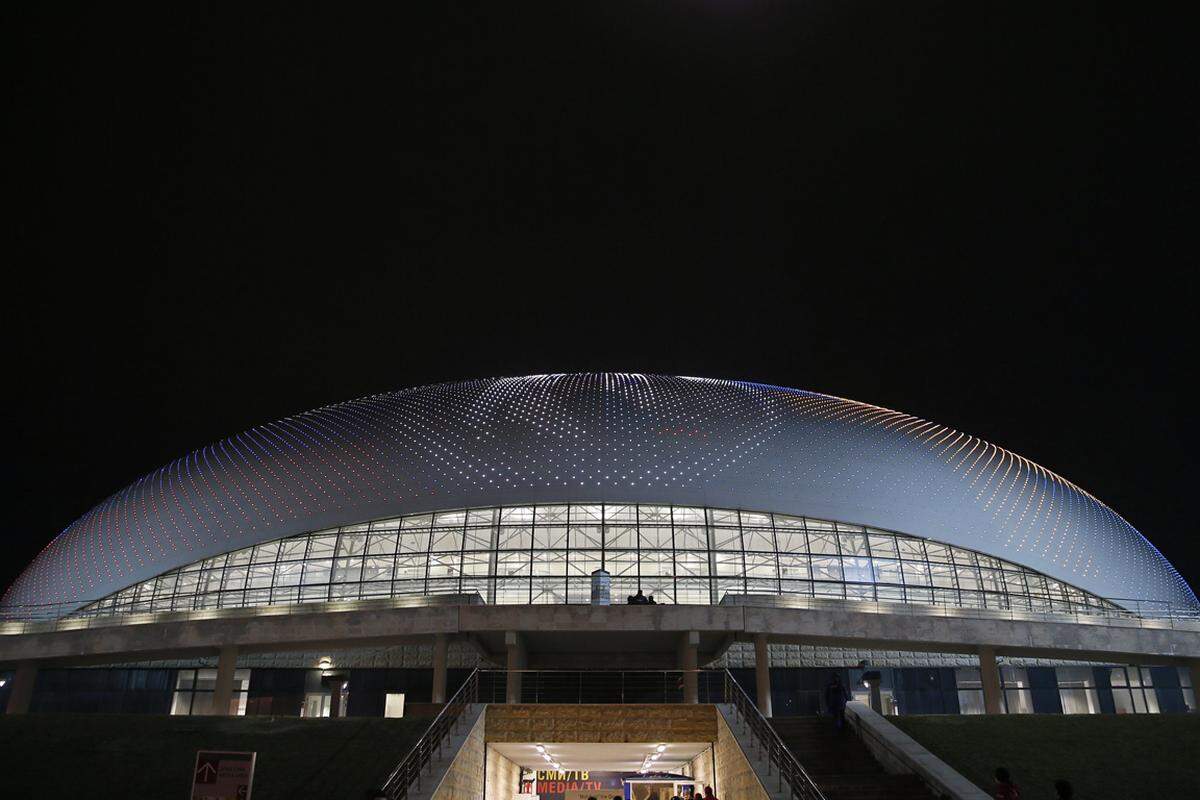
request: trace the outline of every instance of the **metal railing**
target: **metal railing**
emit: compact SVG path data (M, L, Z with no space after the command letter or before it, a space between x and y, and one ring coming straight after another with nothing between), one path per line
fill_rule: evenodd
M724 669L725 695L733 707L737 724L745 724L754 738L755 747L766 763L768 776L777 775L779 782L778 791L782 793L786 786L791 800L826 800L824 796L803 767L784 743L771 723L766 719L729 671Z
M812 596L793 594L740 594L726 593L719 605L756 606L811 609L829 609L910 616L975 619L999 619L1013 621L1063 622L1098 625L1115 624L1128 627L1200 629L1200 609L1179 607L1165 601L1154 601L1112 597L1111 602L1128 604L1137 609L1090 607L1086 609L1051 608L1035 610L1016 608L980 607L940 604Z
M698 701L702 703L725 702L724 684L719 670L644 670L486 669L480 671L480 698L482 702L503 703L507 701L507 680L510 672L521 673L521 703L610 704L640 703L659 704L685 703L684 675L696 673Z
M465 712L471 704L478 702L479 670L475 669L468 677L451 699L447 702L422 736L389 775L378 794L393 800L405 800L414 784L420 791L423 772L427 770L431 773L435 753L441 758L445 741L452 732L461 732L461 721Z
M719 604L814 609L826 609L932 617L995 619L1016 621L1071 622L1081 624L1130 626L1154 629L1200 629L1200 610L1163 601L1127 598L1109 598L1118 608L1089 607L1085 609L1052 608L1041 610L961 606L813 596L794 594L740 594L726 593ZM261 616L444 604L484 604L478 593L465 594L404 595L386 597L183 610L143 610L115 613L110 609L87 609L95 600L66 601L53 603L0 606L0 635L4 635L147 623L244 616Z

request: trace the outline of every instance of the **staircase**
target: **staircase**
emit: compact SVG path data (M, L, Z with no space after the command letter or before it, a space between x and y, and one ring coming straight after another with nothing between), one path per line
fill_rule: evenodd
M828 800L932 800L933 796L919 777L910 774L896 775L885 772L848 724L840 732L835 730L831 718L802 716L798 717L774 717L770 721L782 740Z

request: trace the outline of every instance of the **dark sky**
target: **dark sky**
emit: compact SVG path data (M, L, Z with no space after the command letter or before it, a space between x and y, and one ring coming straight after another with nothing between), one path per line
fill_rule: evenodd
M9 375L3 585L64 526L112 491L184 452L257 423L368 393L463 377L585 370L649 371L753 380L826 392L900 409L991 439L1061 473L1118 509L1199 587L1191 374L1194 363L1198 111L1195 49L1182 22L1123 4L711 2L506 4L392 10L390 17L243 7L142 9L39 7L8 15L7 195L14 200L4 306Z

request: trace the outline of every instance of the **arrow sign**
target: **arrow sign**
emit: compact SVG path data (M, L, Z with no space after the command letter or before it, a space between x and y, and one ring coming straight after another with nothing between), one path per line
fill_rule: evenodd
M199 751L196 756L191 795L192 800L250 800L256 757L255 752Z

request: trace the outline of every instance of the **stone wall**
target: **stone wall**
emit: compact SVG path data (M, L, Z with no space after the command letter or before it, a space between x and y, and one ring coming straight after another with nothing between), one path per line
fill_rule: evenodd
M489 742L703 742L716 740L718 713L713 705L667 704L496 704L488 707L486 737Z
M513 794L518 792L520 787L521 767L517 764L489 746L487 750L486 759L485 800L511 800Z
M727 800L770 800L769 796L746 757L724 718L717 714L717 737L713 747L699 754L689 765L689 772L696 779L699 790L704 786L713 786L716 795Z
M442 781L432 795L430 800L484 800L485 733L487 713L486 708L477 720L450 766Z

